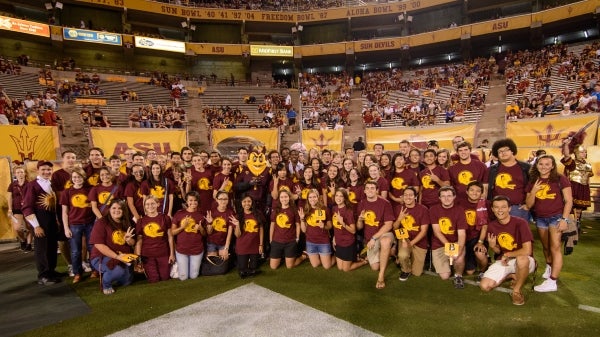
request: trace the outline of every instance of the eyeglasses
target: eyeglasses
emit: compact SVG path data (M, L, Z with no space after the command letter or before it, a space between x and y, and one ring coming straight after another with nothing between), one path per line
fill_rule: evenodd
M502 149L498 149L498 153L504 153L509 152L512 150L509 148L504 148Z

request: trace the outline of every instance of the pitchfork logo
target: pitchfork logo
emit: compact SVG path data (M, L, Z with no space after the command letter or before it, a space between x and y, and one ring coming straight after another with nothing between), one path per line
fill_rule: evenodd
M17 137L10 135L21 158L22 163L26 160L33 160L35 152L35 145L39 136L30 137L25 127L24 126L21 130L19 137Z

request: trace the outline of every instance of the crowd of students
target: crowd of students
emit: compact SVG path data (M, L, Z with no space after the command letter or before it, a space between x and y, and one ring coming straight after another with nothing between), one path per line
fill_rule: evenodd
M56 271L56 242L61 241L74 283L79 282L87 270L92 278L102 274L103 293L112 294L115 284L125 285L132 281L131 260L140 255L149 283L169 279L170 265L177 260L180 280L198 277L204 256L236 257L238 272L243 279L258 274L261 256L268 257L269 268L276 269L282 264L291 269L306 260L313 266L351 271L367 264L378 273L376 289L385 288L388 262L392 256L401 269L399 280L406 281L411 275L420 276L430 262L441 279L453 279L454 288L464 288L463 274L478 275L482 290L492 290L508 278L513 278L513 304L524 304L521 288L533 267L533 237L528 225L532 213L542 244L546 265L543 283L534 287L537 292L556 291L562 260L561 234L567 232L569 221L579 222L581 211L590 205L589 178L592 174L584 148L567 139L563 148L566 175L558 174L555 157L542 154L533 165L516 160L517 146L511 139L498 139L487 153L497 158L497 162L488 168L474 153L470 143L459 136L454 138L454 152L438 148L437 141L430 141L426 150L416 149L408 140L401 141L397 153L385 152L383 144L375 144L372 152L347 150L343 153L312 149L307 154L285 148L265 153L256 148L240 147L236 161L223 157L216 151L195 151L188 147L166 155L158 155L153 149L143 153L128 148L123 160L114 154L106 160L100 148L90 148L86 165L78 165L74 152L64 152L62 167L55 171L51 162L39 161L36 179L28 182L23 167L15 168L16 181L9 187L10 212L24 250L31 250L32 232L40 284L59 282ZM497 262L489 266L489 249ZM571 221L572 206L579 210Z

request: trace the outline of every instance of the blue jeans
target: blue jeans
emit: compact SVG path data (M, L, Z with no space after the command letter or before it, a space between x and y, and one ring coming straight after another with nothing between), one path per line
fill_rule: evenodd
M197 255L187 255L176 252L176 259L178 266L179 279L183 281L187 279L194 279L199 276L201 264L204 253Z
M113 283L124 286L129 285L133 279L133 275L130 270L129 266L124 266L118 263L112 270L107 267L107 263L113 259L105 256L100 257L96 257L91 260L91 263L94 269L99 271L101 274L102 288L107 289L112 288ZM100 264L101 258L102 260Z
M74 274L79 274L80 276L83 272L82 265L82 239L85 235L86 241L87 249L91 254L92 246L89 242L93 225L93 223L88 224L69 225L72 235L69 240L71 249L71 261Z
M527 221L528 222L530 222L531 218L529 210L521 209L521 205L512 205L509 212L510 215L513 216L521 218Z
M549 227L554 227L558 226L558 221L562 218L562 214L558 214L553 216L547 217L537 217L536 220L536 227L539 229L544 229L548 230Z

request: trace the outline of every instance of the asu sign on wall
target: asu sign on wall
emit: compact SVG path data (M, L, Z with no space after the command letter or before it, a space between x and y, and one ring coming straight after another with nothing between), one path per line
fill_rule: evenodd
M539 148L560 147L564 138L568 136L570 132L586 131L585 146L593 145L596 138L596 133L598 129L598 117L594 115L591 116L584 116L522 120L515 122L507 123L506 136L513 139L519 147L535 147Z
M145 152L149 150L154 150L160 155L175 151L180 151L182 147L187 146L187 132L184 130L176 130L168 129L163 131L162 129L141 129L119 128L91 128L91 134L93 146L101 148L107 157L113 154L120 156L124 154L127 149L134 149L138 151Z
M60 146L58 132L56 127L45 126L3 125L0 128L0 155L8 156L13 160L23 161L28 160L48 160L52 161L57 159L57 154L60 150Z

